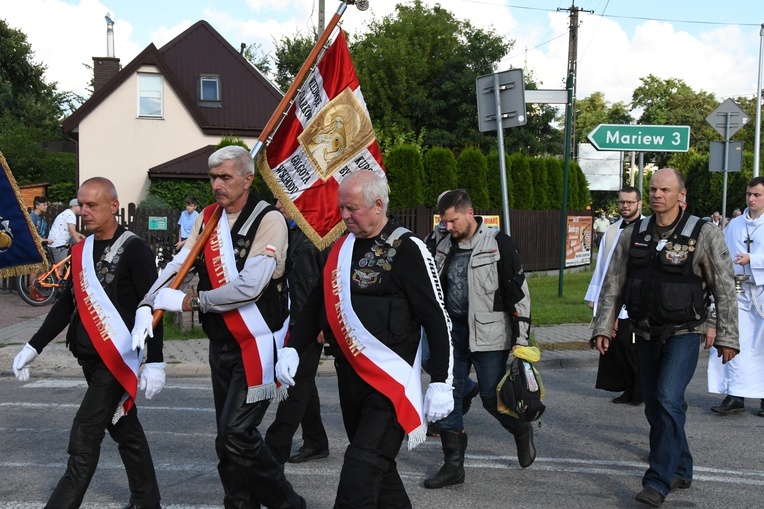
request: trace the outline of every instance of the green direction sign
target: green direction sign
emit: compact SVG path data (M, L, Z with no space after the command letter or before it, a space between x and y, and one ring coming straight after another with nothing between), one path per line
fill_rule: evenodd
M149 230L167 230L167 217L157 216L149 216L148 227Z
M616 151L663 152L685 152L689 151L690 135L690 126L644 125L616 124L600 124L588 135L588 139L597 150Z

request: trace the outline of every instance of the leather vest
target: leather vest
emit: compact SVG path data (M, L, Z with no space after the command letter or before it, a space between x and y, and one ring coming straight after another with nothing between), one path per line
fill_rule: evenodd
M651 334L660 336L664 340L682 325L692 329L703 323L706 318L709 298L703 287L703 279L693 272L693 259L698 237L704 221L695 216L685 213L663 246L658 250L659 241L654 232L655 216L646 217L634 226L629 245L627 271L627 284L624 298L629 317L633 320L647 320L651 328Z
M237 270L242 271L249 254L256 233L263 218L268 212L278 210L260 199L253 192L230 232ZM256 304L266 323L273 332L281 328L288 314L288 305L287 284L282 284L285 280L285 276L271 280L261 294ZM221 313L212 312L204 313L200 312L200 319L204 331L212 341L236 341L228 329ZM207 291L212 289L203 250L193 264L199 276L198 291Z

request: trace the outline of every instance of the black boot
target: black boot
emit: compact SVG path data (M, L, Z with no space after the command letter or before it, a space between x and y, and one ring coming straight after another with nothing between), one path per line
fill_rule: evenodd
M425 488L435 489L444 487L450 485L460 484L464 482L465 477L464 464L464 457L467 446L467 437L466 433L449 430L441 430L441 439L444 456L444 464L435 476L425 479L424 484Z
M517 432L513 432L517 448L517 454L519 463L522 468L527 468L536 460L536 451L533 440L533 427L532 423L524 423L524 430Z

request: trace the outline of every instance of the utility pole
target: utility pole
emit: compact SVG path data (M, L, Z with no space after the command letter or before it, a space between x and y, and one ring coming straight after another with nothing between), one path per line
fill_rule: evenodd
M592 13L595 11L589 11L581 9L575 6L575 0L573 0L571 7L566 9L558 8L557 11L566 11L570 12L569 35L568 68L568 76L573 75L573 104L571 105L572 113L570 135L571 139L570 148L570 155L574 160L577 155L577 145L575 142L575 132L576 110L575 106L576 96L576 91L578 79L577 74L577 49L578 43L579 11Z
M325 27L325 0L319 0L318 24L317 35L322 33Z

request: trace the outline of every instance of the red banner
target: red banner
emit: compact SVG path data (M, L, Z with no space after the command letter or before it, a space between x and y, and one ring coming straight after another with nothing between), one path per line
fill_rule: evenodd
M345 228L337 204L337 191L341 180L356 170L368 170L384 175L381 151L377 143L344 35L341 31L316 67L309 75L267 148L258 155L258 169L271 190L303 231L320 250L326 247L343 233Z

